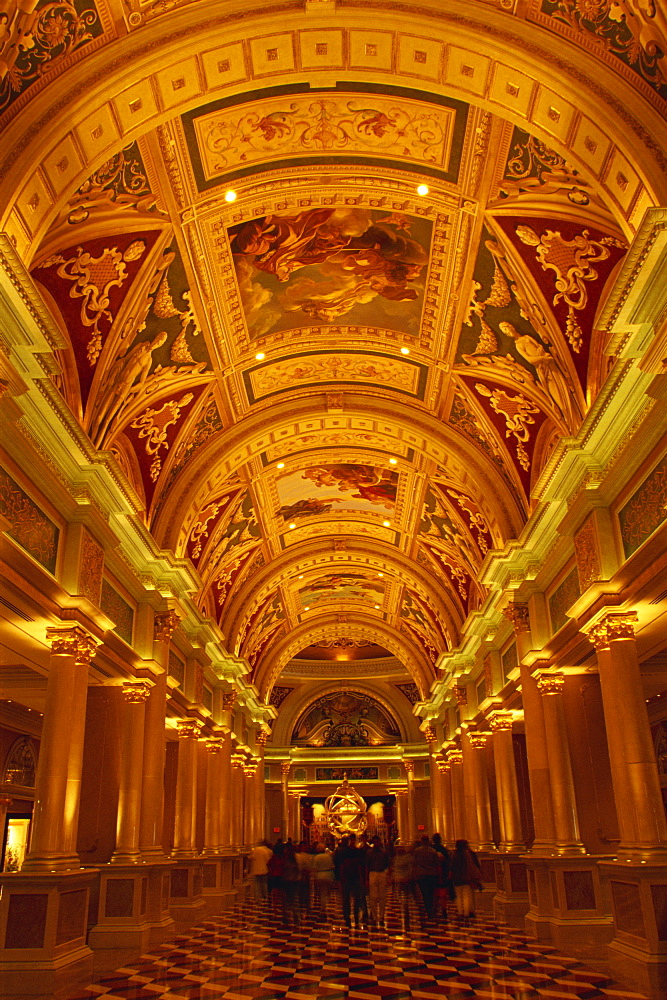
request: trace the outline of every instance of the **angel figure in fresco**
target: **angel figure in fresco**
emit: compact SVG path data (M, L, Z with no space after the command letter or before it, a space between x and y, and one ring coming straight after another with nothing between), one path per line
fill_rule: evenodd
M283 505L278 512L283 517L284 521L289 521L301 517L320 514L327 514L331 513L334 504L343 502L342 498L333 497L324 499L309 498L300 500L288 505Z
M336 210L329 208L303 211L295 216L282 216L270 215L247 222L232 240L231 249L234 254L253 255L253 263L256 268L276 275L280 281L286 282L294 270L323 261L340 249L347 246L349 238L341 228L329 223Z
M386 470L370 466L342 465L314 467L305 470L302 478L311 480L318 487L335 486L342 492L357 490L352 495L352 499L366 500L373 504L382 506L387 509L394 509L396 497L396 483L387 478Z
M163 345L167 338L167 332L161 332L152 340L143 341L128 349L112 366L100 388L102 402L93 419L90 432L91 440L99 448L109 428L130 399L135 397L148 376L153 360L153 352Z
M556 360L537 339L527 334L522 334L509 322L499 322L499 329L514 341L518 353L535 369L539 381L563 417L568 427L575 427L582 417L576 402L575 388Z

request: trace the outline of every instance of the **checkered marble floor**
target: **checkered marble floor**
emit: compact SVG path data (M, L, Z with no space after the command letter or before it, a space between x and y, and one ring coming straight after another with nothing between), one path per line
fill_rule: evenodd
M303 915L300 926L284 927L281 913L265 902L248 901L195 927L186 935L160 946L131 964L103 977L71 1000L261 1000L453 1000L647 1000L643 996L620 988L604 975L590 971L581 961L561 955L551 946L537 942L521 932L478 915L469 925L462 925L451 911L448 921L423 926L413 903L408 914L409 928L390 895L386 929L348 929L341 925L340 914L329 924L310 914Z

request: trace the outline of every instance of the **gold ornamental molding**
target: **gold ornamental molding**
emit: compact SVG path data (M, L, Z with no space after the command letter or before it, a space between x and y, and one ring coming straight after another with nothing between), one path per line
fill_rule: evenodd
M190 739L195 740L199 739L203 725L199 720L191 719L184 719L177 722L178 738L181 739Z
M212 755L216 755L222 751L224 747L224 739L219 737L214 737L206 740L205 744L206 752Z
M455 765L462 764L463 758L463 752L459 749L456 749L447 751L447 760L450 765Z
M564 674L559 672L545 671L538 671L535 675L537 682L538 689L543 696L556 695L562 694L564 686L565 678Z
M489 725L493 733L504 731L511 731L513 727L514 717L512 711L498 710L491 713L488 718Z
M176 629L181 621L180 617L173 610L168 612L155 615L154 623L154 640L160 642L169 642L173 633Z
M77 666L87 666L94 654L99 641L79 625L60 626L46 627L46 638L51 647L52 654L74 656Z
M503 614L512 625L516 635L530 633L530 618L528 605L523 603L511 602L502 610Z
M471 748L476 750L480 749L481 750L485 749L488 741L492 734L489 732L470 732L468 736Z
M153 683L147 680L141 680L139 681L131 681L123 682L121 689L124 701L130 704L141 704L145 703L149 696Z
M583 630L598 651L608 649L611 641L621 639L635 639L635 626L638 621L637 613L632 611L612 612L605 613L590 625L586 626Z

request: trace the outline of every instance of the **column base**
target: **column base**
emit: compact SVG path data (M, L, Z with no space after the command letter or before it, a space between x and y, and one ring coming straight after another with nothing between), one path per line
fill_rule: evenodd
M205 902L203 894L203 875L201 862L195 861L186 863L177 862L171 870L171 884L169 902L169 911L175 923L176 933L180 933L195 924L205 912Z
M238 889L234 884L234 856L207 855L201 856L203 873L202 890L207 914L213 914L229 908L233 906L238 896Z
M495 919L523 928L525 916L529 908L527 872L525 861L519 858L517 852L513 852L494 858L496 881L496 893L493 898L493 911Z
M89 983L93 973L93 953L86 943L89 904L92 886L98 875L97 869L82 870L78 867L77 871L40 873L35 872L3 874L0 878L0 927L4 948L0 953L0 995L25 998L50 996L72 991Z
M525 918L525 926L529 933L541 940L548 940L561 950L593 961L598 960L613 936L613 926L609 890L600 877L600 862L607 859L597 856L582 856L539 858L532 855L524 855L528 874L528 892L530 908Z
M99 896L97 902L97 920L89 932L88 942L94 953L95 973L119 967L146 951L151 945L151 922L149 918L149 887L150 867L140 864L122 865L118 861L100 869Z
M81 860L77 854L69 855L55 854L51 856L45 855L29 857L24 862L21 871L22 874L44 874L61 873L76 870L80 870L82 867Z
M601 866L602 879L610 894L613 917L613 939L608 949L611 973L621 982L650 996L662 997L667 995L667 864L649 863L640 860L624 861L618 860L605 861Z

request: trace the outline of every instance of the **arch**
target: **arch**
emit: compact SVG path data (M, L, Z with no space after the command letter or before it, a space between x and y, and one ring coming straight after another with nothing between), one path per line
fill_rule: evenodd
M3 783L28 788L34 788L37 763L37 756L32 741L25 736L16 740L11 746L8 752L3 770Z

